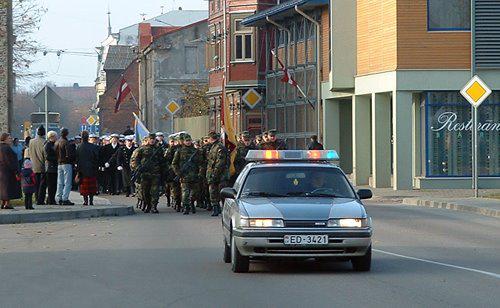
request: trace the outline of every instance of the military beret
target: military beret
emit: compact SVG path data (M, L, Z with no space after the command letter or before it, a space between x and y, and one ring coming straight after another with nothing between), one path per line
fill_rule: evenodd
M187 133L184 133L183 136L184 139L182 140L187 141L191 141L192 139L191 135Z
M168 136L168 139L171 140L175 140L176 139L175 134L172 134Z
M250 133L247 131L245 131L241 134L242 138L246 139L250 139L251 137Z
M271 129L273 130L269 130L268 133L269 136L276 136L277 132L277 130L275 129Z
M162 132L157 132L156 135L157 137L162 136L164 136L164 133Z
M262 135L263 136L267 136L268 135L268 131L264 131Z
M157 136L153 133L150 133L148 137L151 139L155 139L156 137Z

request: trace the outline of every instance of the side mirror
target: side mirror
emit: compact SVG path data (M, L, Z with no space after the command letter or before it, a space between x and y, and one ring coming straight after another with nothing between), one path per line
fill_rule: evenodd
M236 199L236 197L237 193L235 189L230 187L226 187L221 190L220 194L222 198L232 199Z
M361 189L357 191L357 196L358 194L359 199L371 199L373 196L372 191L369 189Z

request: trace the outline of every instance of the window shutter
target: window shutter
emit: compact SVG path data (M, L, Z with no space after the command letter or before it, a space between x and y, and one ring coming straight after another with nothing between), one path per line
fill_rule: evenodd
M476 0L476 13L475 17L476 21L476 44L475 48L476 56L476 65L478 68L489 69L500 69L500 1L496 0Z

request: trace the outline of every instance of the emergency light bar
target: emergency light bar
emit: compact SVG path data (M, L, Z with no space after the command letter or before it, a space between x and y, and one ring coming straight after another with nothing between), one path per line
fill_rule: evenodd
M340 159L338 153L334 150L250 150L247 155L246 158L247 161L255 162L266 161L335 161Z

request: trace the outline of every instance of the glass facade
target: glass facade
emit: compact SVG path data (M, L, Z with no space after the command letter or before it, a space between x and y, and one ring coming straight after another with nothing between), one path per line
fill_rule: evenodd
M471 143L472 131L471 106L458 92L425 92L425 107L426 171L427 177L471 177ZM500 176L500 91L496 91L478 108L478 163L480 176Z

